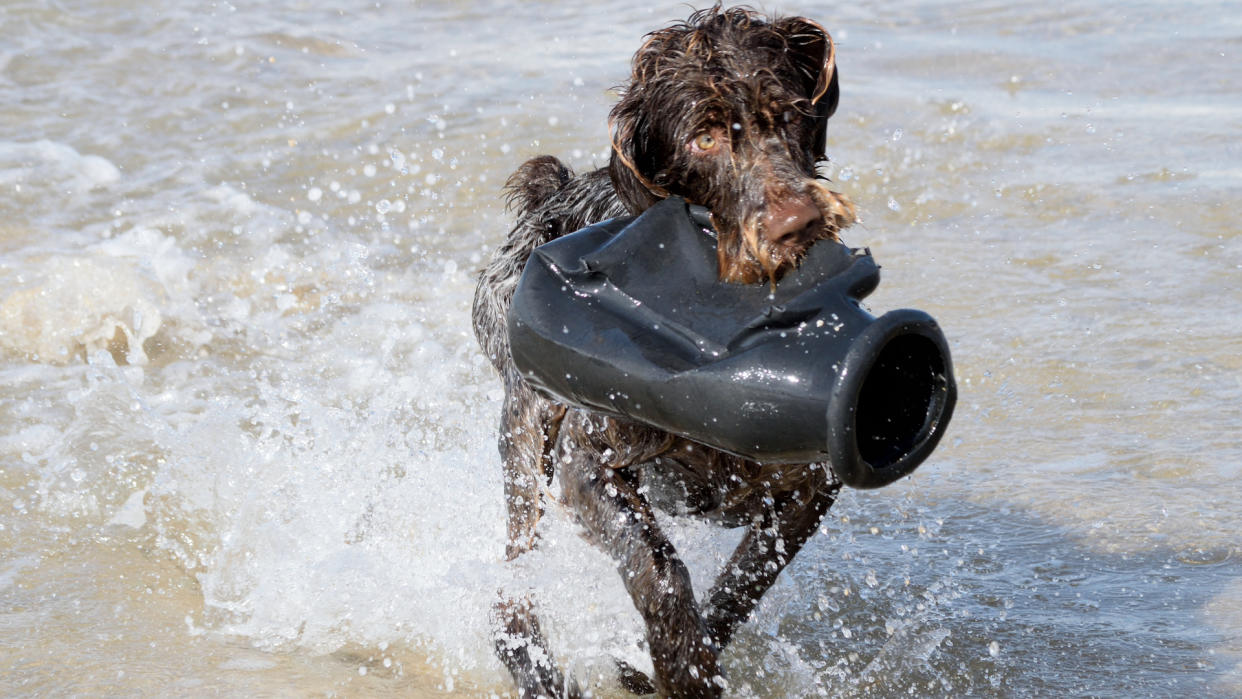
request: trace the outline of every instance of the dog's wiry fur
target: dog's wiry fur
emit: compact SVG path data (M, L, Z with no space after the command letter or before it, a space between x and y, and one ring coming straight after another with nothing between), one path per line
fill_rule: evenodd
M841 487L825 464L760 464L639 424L560 404L536 394L520 377L510 358L505 318L516 283L533 247L608 217L639 213L667 195L678 195L709 208L718 237L719 274L724 281L773 284L818 239L831 238L855 220L853 206L817 175L816 165L824 159L826 123L836 106L838 92L833 43L821 26L803 18L767 19L750 10L714 8L694 13L688 21L652 33L636 54L631 79L610 116L613 151L609 166L578 177L552 156L528 160L510 179L506 188L517 224L482 272L474 303L474 328L480 344L504 380L505 394L499 439L508 508L508 557L515 558L536 545L544 486L559 478L562 500L584 528L589 539L616 560L625 585L644 621L655 674L652 678L621 664L620 682L631 691L681 697L718 697L725 685L718 656L787 563L814 532ZM578 686L554 664L531 600L504 598L494 608L497 653L513 675L522 696L576 696ZM709 518L725 526L745 526L747 532L709 590L696 600L687 570L656 521L653 508Z

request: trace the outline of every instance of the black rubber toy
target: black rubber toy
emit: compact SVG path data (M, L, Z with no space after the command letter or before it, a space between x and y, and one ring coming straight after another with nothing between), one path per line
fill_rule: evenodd
M735 284L718 281L714 234L705 210L672 196L637 217L612 219L551 241L533 252L514 295L509 315L511 352L517 368L533 387L556 400L639 421L760 462L828 462L844 484L859 488L882 487L911 472L929 455L944 434L957 398L947 342L935 321L924 312L902 308L873 318L859 302L879 284L879 269L869 252L826 240L813 245L799 266L775 284Z

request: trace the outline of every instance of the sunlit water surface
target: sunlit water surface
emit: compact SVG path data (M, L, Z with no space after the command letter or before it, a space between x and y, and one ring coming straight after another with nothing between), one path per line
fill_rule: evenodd
M584 544L560 511L547 518L543 550L515 568L503 565L503 505L494 430L502 389L472 340L468 318L474 271L507 229L499 188L523 158L549 151L584 169L606 161L606 113L643 33L685 14L684 6L601 3L8 1L0 10L0 695L483 695L513 691L489 647L488 608L502 586L535 586L557 651L583 682L612 697L611 657L643 664L639 622L610 564ZM843 92L830 133L828 174L865 214L846 241L871 247L885 272L870 308L918 307L936 315L950 338L962 396L947 440L915 476L883 491L847 492L725 656L732 696L1231 696L1242 693L1242 445L1242 225L1242 13L1227 2L1072 4L903 2L781 5L820 20L836 35ZM703 590L737 533L670 521Z

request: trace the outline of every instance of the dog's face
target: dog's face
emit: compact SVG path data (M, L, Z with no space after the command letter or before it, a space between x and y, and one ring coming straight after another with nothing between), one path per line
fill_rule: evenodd
M696 13L688 21L651 34L635 56L631 82L611 114L613 149L609 172L621 200L636 214L668 195L679 195L710 210L717 233L720 278L743 283L778 279L816 240L835 237L838 230L854 221L853 208L845 198L830 191L816 173L817 162L823 161L827 120L836 108L839 93L832 40L818 24L800 17L768 21L749 11L712 9Z

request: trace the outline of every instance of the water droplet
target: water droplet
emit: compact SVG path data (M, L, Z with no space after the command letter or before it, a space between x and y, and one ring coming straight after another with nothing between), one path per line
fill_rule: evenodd
M409 170L406 166L406 157L401 151L395 148L391 148L389 151L389 156L392 163L392 167L405 173Z

